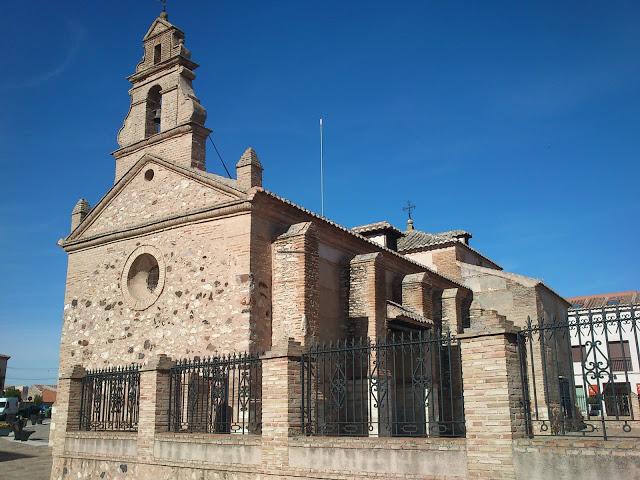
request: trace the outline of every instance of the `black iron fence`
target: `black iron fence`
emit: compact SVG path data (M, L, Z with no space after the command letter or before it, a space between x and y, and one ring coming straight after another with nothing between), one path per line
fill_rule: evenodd
M136 365L122 367L113 367L108 369L88 371L82 381L80 416L80 430L111 431L137 431L138 423L140 392L140 374Z
M610 307L596 310L570 311L569 316L561 320L541 320L535 324L529 321L527 327L519 333L519 342L523 396L525 403L527 430L531 436L544 435L566 435L608 438L640 438L640 426L638 422L640 383L640 307Z
M301 417L303 432L309 435L348 436L464 436L464 412L460 350L458 340L448 335L428 331L419 333L394 335L374 343L369 339L349 340L312 347L301 359L302 404Z
M243 353L210 358L179 361L170 371L170 379L169 430L175 432L232 433L261 433L261 423L262 373L260 359L256 356Z

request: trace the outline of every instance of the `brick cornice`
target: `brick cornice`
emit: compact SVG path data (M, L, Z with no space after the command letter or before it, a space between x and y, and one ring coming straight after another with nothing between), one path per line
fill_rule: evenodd
M86 238L82 238L78 240L66 241L61 242L60 246L68 253L100 245L164 230L169 229L176 228L184 225L206 221L211 219L240 214L251 210L251 203L244 200L239 200L210 207L197 211L172 217L158 221L151 222L120 231L101 234Z
M456 338L462 340L468 340L472 339L485 337L504 336L509 336L516 335L519 331L518 327L512 326L499 327L491 328L475 331L469 331L456 335Z
M83 378L86 374L86 370L80 365L76 365L69 366L69 367L60 373L59 380L73 379L76 380Z
M186 70L185 74L190 76L191 79L195 78L195 74L193 72L199 65L191 60L181 55L177 55L168 59L149 68L144 69L129 76L128 79L132 84L138 83L148 77L155 74L176 66L182 66L184 71Z
M270 360L288 358L288 359L299 360L303 353L303 348L300 342L295 341L288 338L288 342L284 344L275 343L271 350L266 352L261 356L261 360Z
M194 122L186 122L170 129L146 138L135 143L124 146L110 153L117 159L166 140L175 137L190 133L204 137L208 136L211 130Z
M151 359L146 365L140 367L139 372L153 371L157 371L164 372L169 371L171 367L175 365L175 362L171 358L164 354L159 354Z

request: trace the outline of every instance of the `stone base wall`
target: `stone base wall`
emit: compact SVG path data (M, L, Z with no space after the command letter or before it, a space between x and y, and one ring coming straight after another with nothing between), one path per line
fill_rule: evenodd
M86 371L78 364L59 378L59 398L66 409L57 412L54 435L52 480L85 479L183 480L227 479L312 479L353 480L363 478L398 479L532 480L574 478L593 480L623 475L627 478L640 478L640 444L635 440L605 440L574 437L526 438L523 420L519 366L513 326L499 315L483 312L484 328L459 335L463 374L466 438L354 437L303 436L300 416L302 392L300 376L301 343L292 340L262 355L262 435L169 433L167 421L169 368L173 363L164 355L159 355L140 369L140 405L137 432L79 432L80 386Z
M245 435L157 434L154 440L153 461L141 461L136 452L136 434L93 432L67 433L64 455L54 458L52 480L79 479L124 479L147 480L197 479L254 480L269 478L277 479L324 479L341 480L367 478L408 479L468 479L467 462L467 443L465 439L425 438L290 437L288 448L289 465L267 465L263 463L263 451L272 448L259 436ZM640 448L635 440L594 440L557 437L513 440L512 446L517 480L538 480L578 478L582 480L600 480L604 478L640 478Z
M349 479L361 478L416 479L466 479L466 439L422 438L359 438L337 437L298 437L289 441L289 466L304 478Z
M141 461L136 451L136 434L118 434L106 432L78 432L66 434L65 453L55 458L51 480L76 479L133 479L137 480L192 479L261 479L265 478L330 479L386 478L391 479L466 479L466 443L464 439L308 437L291 437L288 446L289 465L276 466L263 463L263 450L267 456L271 446L259 436L243 435L157 434L154 440L153 461Z
M620 478L633 479L640 478L640 445L637 439L619 440L610 440L575 438L549 437L545 438L519 439L513 443L515 469L518 480L578 479L583 480L596 480Z

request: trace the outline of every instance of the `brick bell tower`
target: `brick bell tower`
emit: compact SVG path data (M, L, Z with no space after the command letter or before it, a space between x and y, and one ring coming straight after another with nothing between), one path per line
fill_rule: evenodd
M191 60L191 54L184 44L184 33L169 22L167 14L163 11L153 22L143 39L144 53L142 60L136 67L135 73L128 77L132 87L129 92L131 100L129 111L117 138L120 148L112 153L116 161L116 182L147 152L186 167L205 169L205 143L210 130L205 127L206 112L195 95L192 84L198 64Z

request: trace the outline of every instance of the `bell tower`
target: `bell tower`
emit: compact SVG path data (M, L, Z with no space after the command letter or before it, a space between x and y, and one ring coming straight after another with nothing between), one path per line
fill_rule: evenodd
M143 39L144 54L134 73L127 79L133 84L129 92L131 100L130 108L117 138L120 148L112 153L116 161L116 182L147 152L186 167L205 170L205 143L210 130L205 127L206 112L195 95L192 85L198 65L191 60L191 54L184 44L184 33L169 22L164 10L153 22Z

